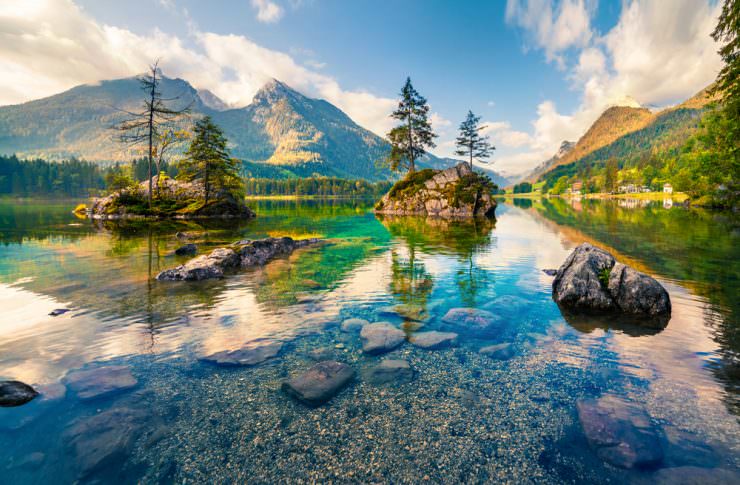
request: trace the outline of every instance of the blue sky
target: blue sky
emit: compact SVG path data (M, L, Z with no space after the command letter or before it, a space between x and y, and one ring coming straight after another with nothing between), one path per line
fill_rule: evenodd
M437 155L451 155L456 127L469 109L481 115L497 148L493 167L508 173L522 173L552 155L563 139L576 140L603 110L613 104L641 104L660 108L687 98L710 82L721 65L709 35L719 8L712 0L672 0L669 10L662 1L530 0L459 2L432 0L365 1L313 0L130 0L126 2L99 0L28 0L24 7L0 4L0 67L13 74L0 104L19 102L51 94L83 82L135 74L154 56L162 58L166 74L181 76L198 87L209 88L232 105L245 105L264 81L274 76L308 95L325 98L341 107L359 123L383 136L392 122L386 117L407 74L432 106L434 126L440 134Z

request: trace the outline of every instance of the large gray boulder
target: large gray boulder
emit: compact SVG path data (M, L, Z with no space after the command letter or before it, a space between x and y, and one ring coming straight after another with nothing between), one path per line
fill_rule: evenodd
M229 248L216 248L209 254L199 256L183 264L171 269L164 270L157 275L156 279L162 281L196 281L209 279L222 278L225 271L241 267L245 268L264 264L277 257L291 254L294 250L318 243L319 239L294 240L288 237L268 238L252 241L246 240L235 243Z
M396 183L391 189L376 205L375 212L380 214L399 215L423 215L445 217L461 217L494 216L496 203L491 193L494 186L487 177L474 173L465 162L444 170L425 169L408 175L402 180Z
M570 254L555 276L552 289L553 298L562 308L578 313L620 314L639 319L641 324L664 327L672 310L668 293L655 279L617 261L611 254L588 243L583 243Z
M313 407L319 406L329 400L353 379L356 372L347 364L334 361L324 361L316 364L302 374L282 383L282 389L287 393L303 403Z

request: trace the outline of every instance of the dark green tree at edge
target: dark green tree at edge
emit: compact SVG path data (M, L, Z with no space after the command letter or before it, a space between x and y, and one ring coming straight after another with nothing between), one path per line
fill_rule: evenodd
M386 160L392 171L398 171L408 167L408 173L414 173L416 161L425 154L427 149L435 147L434 139L437 135L433 132L429 118L429 106L426 99L419 94L412 85L409 77L406 82L400 94L401 98L397 109L390 116L399 121L399 125L391 130L387 136L392 148Z

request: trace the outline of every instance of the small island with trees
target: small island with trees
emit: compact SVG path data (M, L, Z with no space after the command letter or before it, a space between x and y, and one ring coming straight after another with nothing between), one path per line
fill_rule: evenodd
M426 152L427 148L435 148L434 135L429 118L429 106L426 99L418 93L408 78L401 92L398 108L390 115L401 123L389 132L388 137L392 147L385 163L394 171L408 170L406 175L392 186L390 190L375 206L375 213L390 215L419 215L445 217L494 217L496 203L493 196L498 189L488 176L474 172L473 161L489 158L494 148L480 132L485 127L480 125L480 119L470 111L460 126L460 132L456 142L458 148L456 155L465 156L470 160L444 170L424 169L417 172L416 163Z
M195 122L192 133L176 129L181 117L187 115L189 107L174 109L166 105L171 99L163 98L158 88L160 77L156 61L151 67L149 73L141 78L141 87L147 94L143 111L136 113L126 112L130 117L115 127L121 132L120 140L129 145L145 144L147 148L147 179L139 184L123 170L112 174L111 192L108 196L94 199L88 212L91 218L102 219L219 218L248 218L256 216L244 203L244 187L239 171L239 160L230 156L223 131L206 115ZM188 145L177 167L178 173L175 179L162 170L167 152L180 148L189 139Z

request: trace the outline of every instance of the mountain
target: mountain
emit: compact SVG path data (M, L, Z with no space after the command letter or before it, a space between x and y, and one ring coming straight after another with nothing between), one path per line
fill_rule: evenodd
M385 140L357 124L341 110L325 100L309 98L277 80L271 80L256 93L251 104L242 108L232 108L210 91L194 89L186 80L163 77L160 88L164 98L175 98L172 108L190 106L192 118L208 114L223 129L229 141L232 154L243 161L246 176L274 178L315 176L333 176L351 179L384 180L395 176L386 169L377 168L376 163L390 148ZM112 127L126 117L125 111L133 112L140 111L143 98L137 77L133 77L79 86L53 96L17 105L0 107L0 154L17 154L24 157L37 157L51 160L75 157L102 162L126 161L142 155L142 148L126 148L117 141L118 133ZM428 154L419 162L419 166L443 169L460 162L454 159L441 158ZM509 181L489 169L489 174L500 187Z
M557 165L559 161L563 159L567 154L571 152L576 145L576 142L567 141L563 141L556 154L536 167L530 172L520 179L533 182L539 179L539 177Z
M552 186L557 179L563 176L573 177L587 168L592 171L602 169L610 158L616 158L622 167L628 161L632 162L650 158L654 153L677 153L689 137L696 132L707 105L716 99L707 95L707 88L683 103L653 114L645 125L636 130L630 131L607 144L578 158L566 157L571 160L568 164L560 162L541 175L538 179L546 181L548 186Z
M625 158L652 147L682 144L696 128L700 114L707 104L715 99L707 94L709 86L682 103L655 113L640 107L616 106L608 108L591 126L572 148L568 148L562 156L565 141L556 155L536 168L527 176L527 180L534 182L544 177L552 178L554 172L561 174L572 170L556 170L564 166L577 166L598 161L604 161L609 157Z

